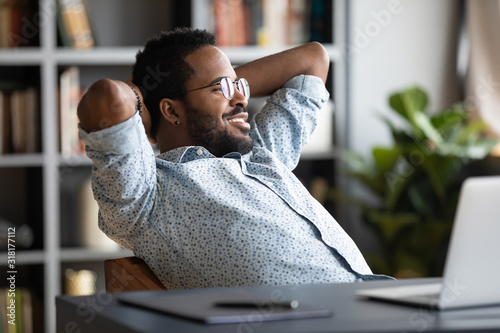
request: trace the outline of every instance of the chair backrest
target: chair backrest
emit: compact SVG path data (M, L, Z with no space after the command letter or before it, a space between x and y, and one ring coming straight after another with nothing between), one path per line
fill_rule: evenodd
M105 272L105 279L106 291L112 293L130 291L153 290L163 290L167 289L143 260L137 257L122 257L124 258L111 259L105 260L104 264Z

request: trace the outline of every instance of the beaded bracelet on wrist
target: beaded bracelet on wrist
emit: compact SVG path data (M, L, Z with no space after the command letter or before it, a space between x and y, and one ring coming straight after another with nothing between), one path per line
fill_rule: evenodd
M130 87L134 93L137 99L136 111L140 112L138 113L141 114L142 114L142 102L139 95L135 89L131 86Z

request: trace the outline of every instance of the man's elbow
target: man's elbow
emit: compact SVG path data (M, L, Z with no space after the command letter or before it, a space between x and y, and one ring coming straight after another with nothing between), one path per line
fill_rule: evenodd
M321 43L317 42L309 42L308 46L312 55L312 59L310 69L310 74L319 77L325 82L328 74L330 63L329 55L325 48Z
M82 98L78 106L77 111L81 126L87 131L96 131L108 127L125 120L133 114L135 98L131 90L122 82L109 79L100 79L91 85L87 92Z
M77 108L77 113L80 123L85 130L91 131L96 129L93 123L97 115L101 102L106 98L106 94L109 94L112 86L113 85L113 81L109 79L100 79L92 84L87 91L83 96L80 101Z

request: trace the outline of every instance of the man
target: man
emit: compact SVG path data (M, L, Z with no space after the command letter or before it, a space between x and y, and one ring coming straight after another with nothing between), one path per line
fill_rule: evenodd
M281 285L286 284L360 281L385 277L373 275L355 244L326 210L312 198L292 172L298 162L301 149L315 127L315 115L329 98L324 86L329 64L328 55L319 43L310 43L233 68L226 55L216 47L214 37L206 31L179 29L151 39L137 56L133 72L133 85L111 80L100 80L91 86L79 105L80 136L94 165L92 178L94 195L99 204L99 226L108 236L146 261L161 281L171 288L190 288L243 285ZM262 110L250 121L246 112L250 86L253 96L271 96ZM160 153L156 158L147 138L158 143Z

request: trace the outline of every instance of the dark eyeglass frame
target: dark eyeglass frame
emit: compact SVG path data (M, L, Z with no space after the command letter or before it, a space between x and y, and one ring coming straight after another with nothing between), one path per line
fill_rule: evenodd
M174 98L187 93L190 92L207 88L215 86L220 85L223 96L228 100L232 100L234 96L234 84L236 84L237 90L244 96L247 101L250 96L250 92L249 85L247 80L243 78L239 78L233 82L229 77L222 77L219 81L205 86L189 90L176 94L170 98ZM223 80L226 80L229 91L227 89L223 89Z

